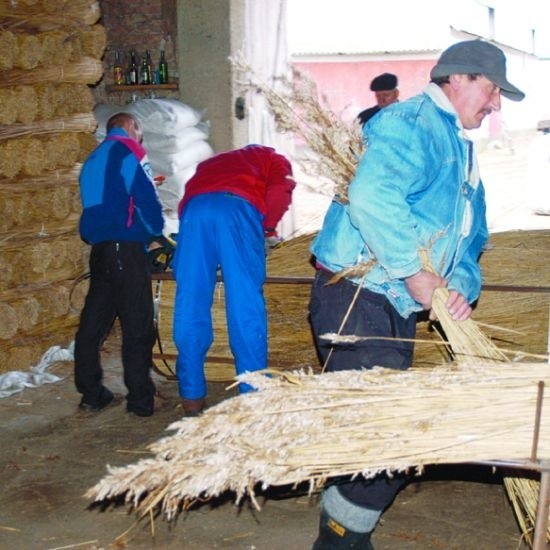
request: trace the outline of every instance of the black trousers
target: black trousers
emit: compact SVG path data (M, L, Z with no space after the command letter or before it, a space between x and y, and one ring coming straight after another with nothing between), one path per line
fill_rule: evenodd
M125 384L127 388L127 410L145 415L152 414L155 389L151 376L152 348L155 340L153 303L150 266L143 243L108 241L92 246L90 258L90 286L80 318L80 323L75 340L75 386L82 396L83 402L93 405L99 405L105 392L100 356L101 346L108 334L116 317L120 319L122 334L122 360Z
M361 289L351 310L348 312L358 289L357 285L345 279L333 285L327 284L333 274L323 270L318 270L312 288L309 307L311 323L319 356L328 371L336 371L369 368L377 366L403 370L408 369L412 364L413 352L413 342L379 340L367 340L352 344L334 345L320 338L321 334L339 332L344 335L414 339L416 332L416 314L406 319L400 316L385 296L374 293L366 289ZM360 478L351 482L344 480L336 480L340 494L356 505L375 510L382 511L390 505L398 491L406 481L406 476L396 474L390 478L384 474L368 480ZM347 316L346 322L340 331L342 321Z

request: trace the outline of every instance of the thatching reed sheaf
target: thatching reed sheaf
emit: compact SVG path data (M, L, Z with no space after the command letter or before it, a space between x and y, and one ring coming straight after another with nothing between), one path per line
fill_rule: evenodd
M235 492L237 500L262 487L310 482L312 489L321 486L329 477L361 473L368 477L382 471L420 471L425 464L494 460L504 456L521 461L531 453L539 380L549 381L550 371L547 366L538 364L490 364L472 362L468 365L399 371L379 368L368 371L349 371L317 375L296 371L272 378L255 373L240 378L259 388L259 392L231 398L213 407L197 418L185 418L168 427L176 432L150 446L154 456L128 466L108 469L108 474L86 493L86 497L99 501L124 496L126 502L145 512L160 506L167 519L173 519L181 509L198 500L212 498L228 490ZM541 456L550 456L549 410L544 407L538 451Z
M30 134L37 135L49 134L63 132L84 132L93 133L97 127L97 122L92 113L81 113L53 120L33 122L26 124L18 123L0 126L0 142L12 138L19 137Z
M77 29L96 23L101 15L99 4L96 0L44 0L37 2L30 0L19 0L15 3L11 0L0 0L0 18L3 28L12 30L45 31L62 28Z
M48 120L69 115L92 112L94 102L90 88L84 84L54 83L46 83L36 86L18 86L6 88L0 88L0 125L10 125L16 122L29 124L37 120Z
M0 82L0 86L4 87L20 85L34 85L46 82L64 82L94 84L100 79L103 73L103 65L100 60L89 57L84 57L79 60L75 61L63 66L40 67L31 70L17 69L7 70L3 72L3 78Z
M69 232L77 225L80 211L80 202L77 181L81 165L76 165L70 168L59 170L40 176L18 179L16 184L12 181L0 183L0 225L1 243L6 245L8 241L27 236L33 237L38 233L49 233L55 225L56 231Z
M316 85L308 76L293 69L291 78L279 77L275 86L271 83L260 81L251 68L240 54L230 60L238 73L240 85L254 93L260 93L266 100L278 130L283 133L289 133L306 142L312 154L311 158L297 160L308 173L333 183L335 195L343 202L347 202L347 188L355 173L356 165L363 151L363 142L359 124L355 119L351 124L347 124L329 108L327 103L318 93Z
M80 208L77 183L80 165L96 145L94 134L96 123L93 113L93 96L89 86L98 82L103 73L102 57L106 44L106 31L98 22L100 15L98 2L88 0L0 0L0 283L2 303L0 345L0 370L27 370L51 345L67 345L74 337L79 315L69 305L68 294L74 280L85 271L85 250L77 231Z

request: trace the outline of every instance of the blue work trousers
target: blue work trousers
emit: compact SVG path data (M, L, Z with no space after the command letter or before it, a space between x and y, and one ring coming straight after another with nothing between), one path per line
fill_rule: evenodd
M266 273L265 250L261 213L247 201L233 194L220 192L199 195L189 200L182 213L175 256L172 264L177 285L176 290L173 333L178 352L176 367L180 394L183 398L196 399L204 397L207 392L204 365L207 353L213 341L212 307L218 267L220 267L225 291L226 311L230 348L234 357L237 374L265 369L267 365L267 314L263 291ZM247 384L240 384L240 392L251 390Z

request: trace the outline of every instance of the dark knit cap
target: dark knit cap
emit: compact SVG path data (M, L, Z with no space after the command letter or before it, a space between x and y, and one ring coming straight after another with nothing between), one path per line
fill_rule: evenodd
M519 101L526 97L524 93L509 82L506 77L506 59L504 53L499 48L488 42L476 39L456 43L443 52L430 74L431 78L446 77L452 74L481 74L499 87L503 96L515 101Z
M398 82L396 75L389 73L384 73L372 79L370 86L370 91L388 91L393 90L397 88Z

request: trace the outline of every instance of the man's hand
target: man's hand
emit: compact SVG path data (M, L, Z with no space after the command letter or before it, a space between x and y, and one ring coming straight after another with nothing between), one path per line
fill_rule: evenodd
M422 305L425 310L430 310L431 308L433 293L437 287L447 287L447 282L444 278L430 272L423 270L421 270L414 275L405 279L405 283L407 290L413 299Z
M455 290L449 290L449 297L446 303L446 306L453 320L462 321L468 319L472 313L472 308L464 296Z

